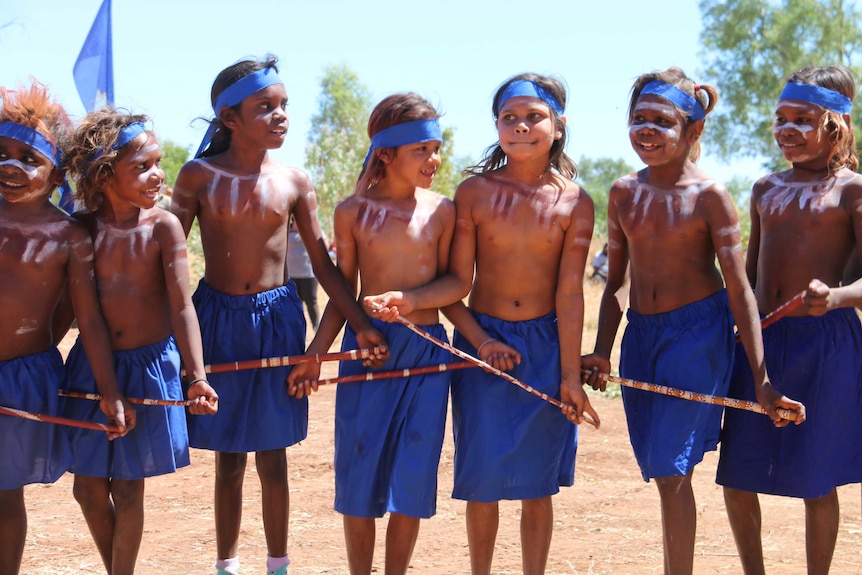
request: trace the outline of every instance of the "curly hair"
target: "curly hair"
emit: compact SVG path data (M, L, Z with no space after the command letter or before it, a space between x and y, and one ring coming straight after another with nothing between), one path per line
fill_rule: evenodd
M106 182L114 173L114 166L118 156L125 148L113 149L123 129L136 122L143 123L150 122L146 115L134 115L122 110L110 108L104 108L86 115L76 130L70 146L68 163L70 172L76 184L76 196L82 200L89 211L97 211L102 204Z
M51 143L55 151L59 149L63 158L62 165L57 168L65 169L68 156L68 149L73 131L73 125L64 108L51 97L46 86L34 79L29 86L18 85L16 91L0 87L0 99L2 103L0 110L0 122L12 122L26 126L37 131Z

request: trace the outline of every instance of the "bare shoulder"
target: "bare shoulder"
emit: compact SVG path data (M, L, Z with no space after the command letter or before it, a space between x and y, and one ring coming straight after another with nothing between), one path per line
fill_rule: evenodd
M759 178L752 186L752 199L756 200L769 190L786 181L789 174L789 170L781 172L773 172Z
M627 194L632 192L639 186L639 173L632 173L621 177L614 181L609 191L610 195L619 194Z
M416 194L417 199L424 204L431 206L435 210L450 211L451 209L454 213L455 205L452 199L444 195L434 191L420 188L416 190Z
M294 167L281 164L275 164L273 172L286 181L294 185L300 190L311 189L312 185L310 177L304 170Z
M862 196L862 175L847 168L842 168L836 175L836 182L840 187L844 196L849 196L853 199L856 199Z
M366 202L365 198L357 194L353 194L339 201L335 208L335 213L342 215L356 214Z
M153 225L155 231L177 232L182 233L182 227L181 223L176 215L170 211L157 206L146 210L142 223L149 223Z

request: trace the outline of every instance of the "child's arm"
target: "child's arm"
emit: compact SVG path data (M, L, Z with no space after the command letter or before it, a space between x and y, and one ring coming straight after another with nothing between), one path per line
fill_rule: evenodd
M64 289L52 319L52 337L54 345L59 345L71 327L75 319L74 312L68 288L68 285Z
M170 211L179 219L186 237L188 236L198 211L199 202L197 192L200 176L199 172L200 168L192 161L186 163L181 169L174 185Z
M730 307L754 376L755 392L758 400L774 423L779 427L789 424L790 420L782 420L775 408L785 408L795 412L797 425L806 419L803 405L784 396L773 388L768 376L764 356L760 322L756 301L742 259L742 252L738 217L729 194L721 187L703 192L712 243L725 280Z
M609 194L607 224L608 232L608 274L600 305L597 336L593 353L581 358L581 368L593 372L585 377L585 382L590 384L593 389L604 391L606 387L606 381L598 376L602 373L609 374L611 369L610 358L614 342L627 302L629 291L629 278L627 270L629 263L627 239L620 225L616 199L615 187L612 187Z
M351 286L331 261L326 244L317 219L317 201L308 176L300 172L301 176L297 178L297 184L300 192L293 213L298 230L308 253L315 275L333 303L346 318L356 333L358 344L364 349L379 347L386 348L386 343L381 333L373 327L369 319L356 299L355 282ZM382 361L386 358L382 356L371 359ZM336 232L336 240L339 250L341 249Z
M472 285L476 250L476 227L471 214L471 206L476 192L470 182L474 179L469 179L459 185L455 195L456 220L448 258L447 273L443 273L429 283L407 291L392 291L377 295L366 296L362 302L375 318L392 323L397 315L405 316L418 309L443 308L461 300L468 294Z
M119 437L134 429L136 419L135 411L120 392L114 368L109 334L98 303L95 279L93 246L89 234L83 226L76 225L70 243L70 256L68 264L69 293L78 323L82 343L101 395L100 407L107 417L109 424L119 427L119 433L108 433L109 440Z
M476 350L477 357L502 371L509 371L521 362L521 355L518 351L504 343L490 336L478 323L461 300L440 310L450 321L461 335L465 337Z
M555 304L560 351L561 375L560 390L561 400L572 408L564 408L564 412L572 423L579 424L583 422L585 411L594 419L597 429L600 424L600 418L591 405L584 389L581 377L581 348L584 313L583 279L591 241L594 222L594 206L592 200L583 189L572 209L571 222L564 236L555 297Z
M218 396L206 379L199 322L190 295L186 240L180 223L171 212L163 212L156 227L156 237L161 250L162 269L168 294L172 330L190 383L187 393L187 398L195 401L189 408L189 412L196 415L215 414L218 408Z

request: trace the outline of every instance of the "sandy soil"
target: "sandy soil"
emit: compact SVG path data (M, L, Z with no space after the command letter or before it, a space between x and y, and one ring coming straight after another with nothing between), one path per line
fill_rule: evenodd
M601 430L582 428L574 487L564 489L554 498L555 526L547 574L662 574L661 530L657 489L641 479L629 445L621 400L592 394L591 399L604 421ZM288 450L291 500L290 550L292 574L347 574L341 519L333 510L333 422L335 385L312 396L308 439ZM213 457L211 452L192 450L192 465L174 474L147 480L146 523L137 572L142 575L167 573L186 574L214 573L215 552L212 497ZM104 573L99 558L71 491L72 477L68 474L52 486L28 486L29 532L22 574ZM438 515L422 524L410 573L434 575L470 573L462 502L451 499L453 452L451 434L447 435L439 470ZM742 573L725 514L721 490L713 481L718 456L713 453L699 466L694 477L698 516L695 568L696 574L731 574ZM763 536L768 572L786 575L805 574L804 507L800 500L763 496ZM843 575L862 574L862 534L859 484L838 489L841 505L840 529L832 572ZM246 480L243 524L240 541L240 556L244 573L265 573L265 546L261 519L259 486L251 457ZM520 573L519 520L520 508L516 502L503 502L493 572L498 575ZM383 573L384 520L379 521L375 572ZM591 348L595 334L595 304L588 306L585 348ZM596 303L601 287L588 285L588 299ZM323 373L335 373L331 363Z

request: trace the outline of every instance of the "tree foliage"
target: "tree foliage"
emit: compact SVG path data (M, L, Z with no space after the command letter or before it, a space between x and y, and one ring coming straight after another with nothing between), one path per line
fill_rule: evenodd
M705 141L725 162L738 155L767 158L765 168L778 169L786 165L773 141L771 129L776 101L790 73L807 66L844 65L859 73L856 63L862 51L862 30L859 25L860 13L850 0L700 0L703 27L700 38L706 60L702 82L715 84L720 89L721 101L708 120L709 127L704 134ZM859 143L860 112L858 105L853 115Z
M431 189L450 198L454 197L454 193L457 187L462 180L461 171L472 163L470 159L466 157L454 157L454 136L455 132L454 128L448 127L443 129L442 134L443 139L440 152L441 158L441 165L432 184Z
M332 238L332 215L338 202L352 193L369 145L367 134L367 121L372 106L370 91L346 65L327 66L322 79L318 113L311 118L311 127L307 138L305 167L309 172L318 198L320 223L325 233Z
M622 159L581 157L577 164L579 172L577 182L587 190L595 205L595 217L594 236L607 237L607 211L609 191L614 181L623 176L636 171Z

